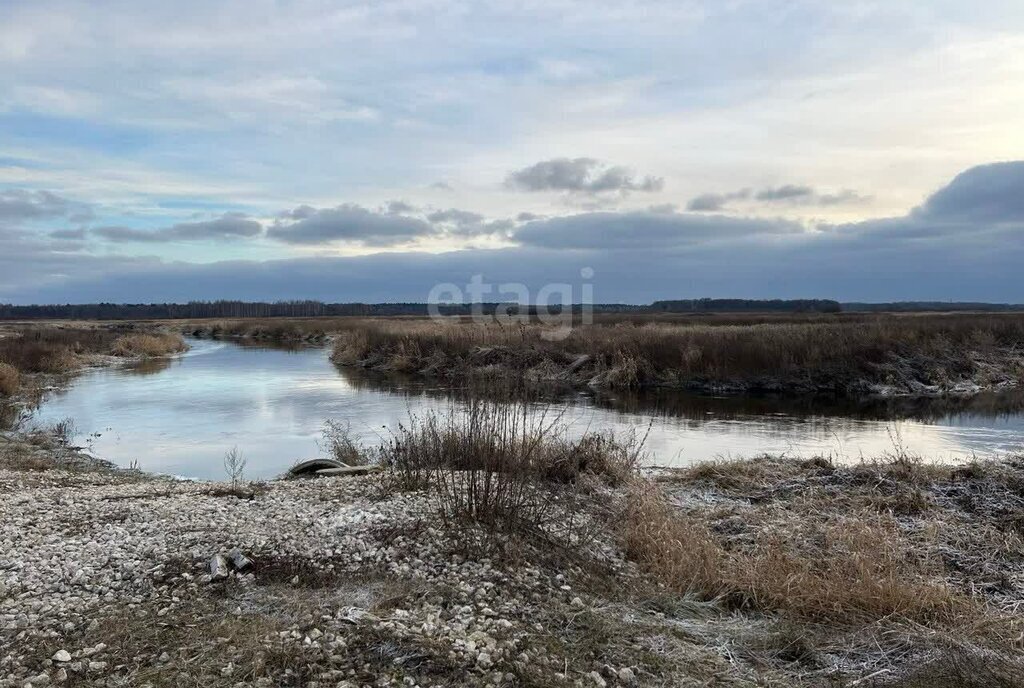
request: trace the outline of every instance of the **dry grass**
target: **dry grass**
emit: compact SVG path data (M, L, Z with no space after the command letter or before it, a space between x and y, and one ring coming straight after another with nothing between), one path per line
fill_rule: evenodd
M33 326L9 329L0 336L0 365L8 366L23 374L59 374L71 372L82 366L85 357L96 354L122 356L161 356L182 351L187 348L180 335L155 332L123 332L124 328L47 326Z
M262 319L221 320L186 323L183 328L186 333L199 337L226 337L276 341L296 341L300 340L319 341L326 337L327 333L337 327L338 319L289 319L268 318Z
M126 357L159 357L182 352L188 348L181 335L174 333L134 333L120 336L113 344L110 351L111 355Z
M663 493L650 483L638 481L630 490L619 526L626 554L631 559L638 562L670 588L683 594L697 593L713 598L727 591L727 585L722 576L725 567L726 553L716 541L706 524L678 513Z
M13 396L20 390L20 374L17 368L9 364L0 362L0 396Z
M582 381L596 378L607 386L683 385L701 382L742 382L752 387L795 386L806 389L839 391L863 380L878 383L947 385L967 379L979 379L983 384L1024 377L1024 363L1016 351L1024 342L1024 316L1013 314L982 315L868 316L855 319L837 317L800 320L754 320L747 324L707 324L699 322L625 319L604 321L559 332L555 327L538 324L473 323L458 319L355 319L337 323L333 358L337 363L458 377L472 371L511 376L542 376L549 370L561 371L584 355L588 357L570 372Z
M1024 464L1017 460L986 465L936 466L898 456L847 467L819 460L803 461L767 458L702 465L678 472L662 481L665 489L641 482L631 490L620 530L628 555L673 590L722 600L736 608L759 613L779 614L798 623L855 628L894 624L960 633L978 646L1019 649L1021 624L1003 611L1021 594L1020 584L1011 582L1019 560L1021 524L1009 517L1023 506ZM892 508L894 495L918 495L929 508L909 509Z

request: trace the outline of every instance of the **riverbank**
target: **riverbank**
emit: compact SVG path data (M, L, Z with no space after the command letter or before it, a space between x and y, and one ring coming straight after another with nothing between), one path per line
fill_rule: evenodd
M70 376L87 367L162 358L186 351L188 346L180 334L157 327L138 324L77 324L60 323L32 324L0 323L0 400L31 399L43 389L60 384Z
M332 359L340 365L357 366L376 370L405 372L458 381L473 379L511 379L532 383L615 389L657 387L712 393L813 394L855 398L906 396L965 396L1017 387L1024 379L1024 316L990 315L924 315L863 317L853 320L820 316L797 321L708 324L631 319L560 328L556 326L484 324L452 320L362 320L336 332Z
M326 478L249 485L173 480L93 463L66 446L9 435L0 441L0 648L0 685L202 685L667 686L703 685L1016 686L1024 676L1019 609L1024 600L1020 514L1024 512L1024 459L956 467L926 466L904 456L852 467L774 458L702 466L645 477L632 471L634 451L601 439L547 445L512 472L493 472L528 446L507 418L479 419L475 431L440 419L372 452L387 465L384 477ZM252 564L211 581L210 559L238 548Z

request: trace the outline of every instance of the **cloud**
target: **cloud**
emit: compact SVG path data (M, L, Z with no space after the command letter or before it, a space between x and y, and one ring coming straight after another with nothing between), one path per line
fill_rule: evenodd
M795 222L721 216L708 216L649 210L649 211L584 213L528 223L513 233L513 238L524 245L566 249L626 249L645 250L691 246L725 240L800 233L804 231L802 226Z
M577 158L558 158L540 162L509 174L505 181L506 187L524 191L557 191L586 194L644 192L660 191L664 185L664 180L658 177L648 176L637 178L626 168L619 166L606 166L594 158L581 157Z
M153 230L144 230L120 226L109 226L93 228L91 232L95 235L114 243L156 243L178 241L225 240L251 238L261 235L263 228L259 222L239 213L227 213L213 220L179 223L169 227Z
M414 206L406 202L398 200L388 201L386 205L386 213L395 215L406 214L416 212L417 208Z
M984 165L971 168L956 176L948 185L931 195L920 208L916 209L912 216L923 220L989 222L999 223L1012 222L1024 224L1024 160Z
M687 205L687 209L691 211L705 212L709 211L716 212L722 210L730 201L749 198L751 192L748 188L739 191L721 194L715 193L708 193L700 195L690 200Z
M349 206L321 209L303 205L283 214L271 231L302 232L297 243L320 244L345 238L391 245L408 236L445 236L462 231L491 231L502 225L515 245L494 249L471 248L443 253L408 251L349 257L286 258L267 261L224 261L202 264L80 253L72 240L62 243L32 231L0 227L0 302L55 302L107 300L177 300L223 298L262 299L310 298L379 301L423 300L437 282L466 283L475 273L494 283L521 282L534 291L549 283L578 283L580 268L594 268L595 298L600 301L646 302L656 299L704 295L730 297L829 297L844 300L974 300L1024 302L1024 284L1018 276L1024 257L1024 214L1016 196L1024 163L969 169L927 198L919 208L897 217L808 228L791 221L676 212L666 209L623 212L592 212L530 220L519 226L508 220L489 221L479 214L455 209L434 210L434 221Z
M86 237L86 231L83 227L78 229L68 230L58 230L49 232L49 237L60 240L71 240L75 241L84 240Z
M719 212L735 201L754 201L762 203L785 203L807 205L832 206L841 204L862 202L867 199L851 190L844 190L833 193L820 193L810 186L788 184L776 187L769 187L757 190L746 188L726 193L705 193L692 198L687 205L688 210L698 212Z
M460 226L477 225L484 221L484 216L474 212L455 209L449 209L435 211L427 215L427 219L431 222L436 223L447 223Z
M66 217L75 221L87 221L91 216L91 209L86 204L78 203L48 191L42 190L31 191L20 189L12 189L0 192L0 220L15 223Z
M315 209L308 206L301 206L290 212L289 216L294 222L279 222L268 230L267 235L271 239L295 245L313 245L340 242L352 242L370 246L379 246L405 242L434 234L434 228L422 219L389 213L378 213L354 204L344 204L333 208Z
M755 199L761 201L772 201L802 199L807 198L814 195L814 191L811 187L794 185L785 185L780 187L763 189L755 193Z

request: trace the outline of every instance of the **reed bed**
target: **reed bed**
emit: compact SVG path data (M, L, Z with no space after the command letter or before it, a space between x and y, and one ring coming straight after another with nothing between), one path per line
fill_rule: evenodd
M333 358L337 363L456 378L482 374L578 382L611 387L675 386L734 386L741 389L847 392L872 385L893 384L904 390L930 386L942 389L965 381L983 386L1016 383L1024 378L1024 316L1013 314L980 315L876 316L852 320L819 318L800 322L754 322L750 324L704 324L627 320L563 328L534 324L473 323L460 320L362 319L349 322L336 332Z
M17 328L6 328L0 335L0 395L14 396L22 387L27 376L39 374L69 374L81 367L89 356L105 355L144 358L165 356L185 350L187 346L181 336L175 333L127 331L123 328L91 327L36 326Z

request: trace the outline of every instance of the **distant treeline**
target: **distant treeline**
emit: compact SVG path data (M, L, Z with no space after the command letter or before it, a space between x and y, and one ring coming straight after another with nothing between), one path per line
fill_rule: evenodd
M653 311L672 312L811 312L836 313L842 309L840 303L834 300L814 299L782 300L718 299L703 298L688 300L664 300L656 301L648 308Z
M0 304L0 320L60 319L79 320L124 320L222 318L292 318L334 316L427 316L432 310L427 303L325 303L316 301L247 302L241 301L188 302L187 303L129 304L99 303L93 304L37 305L14 305ZM703 298L687 300L660 300L648 305L618 304L593 304L594 313L792 313L807 312L834 313L842 311L1024 311L1024 305L938 302L846 303L821 299L778 300L718 299ZM504 312L511 310L508 304L486 303L482 304L447 304L436 306L438 312L447 315L469 315L476 312L491 314L500 309ZM538 309L534 306L511 306L512 312L533 313ZM579 304L564 307L578 313L584 308ZM562 307L555 306L551 310L560 311Z
M875 303L848 302L841 304L843 311L880 312L925 312L948 311L976 311L995 312L1024 311L1024 304L1007 304L976 302L935 302L907 301L905 302Z

